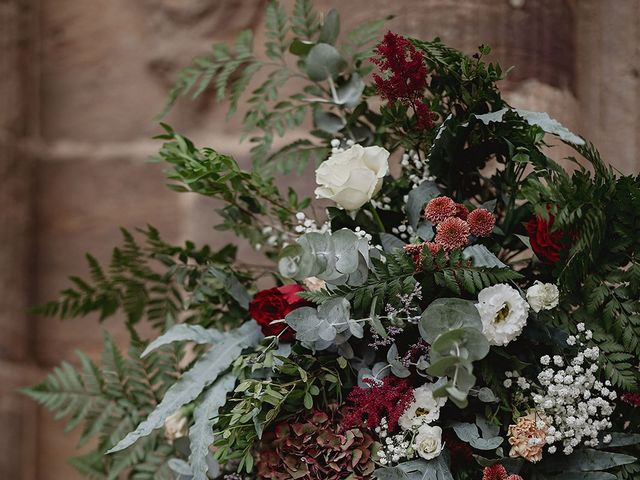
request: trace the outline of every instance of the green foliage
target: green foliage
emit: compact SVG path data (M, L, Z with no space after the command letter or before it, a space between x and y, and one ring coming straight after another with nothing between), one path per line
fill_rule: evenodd
M229 401L221 411L215 430L217 439L215 456L222 462L229 460L240 460L238 470L252 471L254 458L254 442L262 437L262 433L277 421L282 421L304 409L319 408L326 408L330 398L341 402L346 363L341 367L335 356L319 356L301 353L293 353L290 357L270 347L261 348L238 359L235 364L234 373L239 376L240 381ZM278 382L271 381L271 376L278 377ZM261 378L260 372L268 378Z
M161 433L155 433L134 447L114 455L105 456L105 451L112 447L124 434L135 426L141 417L153 410L170 386L174 384L179 373L180 349L164 347L143 359L139 357L143 346L134 340L126 358L119 352L110 336L105 333L102 360L100 367L82 353L77 352L81 367L77 368L66 362L57 367L38 385L22 391L54 413L57 419L67 418L66 430L71 430L82 424L82 432L78 445L79 449L90 443L94 446L90 453L73 459L71 463L82 473L91 479L114 479L119 478L140 479L170 478L165 462L174 450Z
M293 191L284 199L271 177L262 175L257 171L248 172L242 169L234 159L209 148L197 149L190 140L176 133L168 126L164 125L166 133L157 137L165 141L156 160L165 162L171 166L166 172L167 178L172 181L169 187L178 192L193 192L223 201L225 205L217 211L224 221L215 228L222 230L229 230L247 239L254 245L263 243L265 238L264 230L255 226L271 227L275 219L280 223L279 230L289 231L293 229L292 216L308 205L309 199L299 200Z
M455 250L448 255L441 251L433 256L426 246L423 250L422 266L424 271L432 273L435 284L460 295L465 291L471 294L475 294L485 288L499 283L503 283L523 278L521 274L507 267L474 267L471 262L465 259L461 250Z
M129 231L122 229L123 241L122 246L114 248L109 266L105 268L91 255L87 255L89 266L89 279L71 277L73 286L62 291L59 299L35 308L37 314L67 318L83 317L96 311L101 321L120 311L124 311L130 328L145 318L156 328L160 330L172 325L179 314L186 314L187 322L222 326L236 323L246 315L246 297L245 288L239 279L247 283L246 273L237 275L228 267L235 258L235 247L227 246L214 253L207 247L198 250L190 241L183 247L174 246L162 240L157 230L151 226L137 231L145 241L141 245Z
M141 438L148 435L155 429L162 425L170 415L199 396L201 392L215 381L241 353L242 349L256 345L261 336L259 327L253 322L243 324L237 329L227 332L203 355L199 358L189 370L185 372L177 382L168 389L161 401L145 420L140 423L136 428L111 449L109 453L116 452L128 447Z
M594 332L594 340L603 351L604 370L614 384L627 390L636 390L640 376L632 361L640 354L640 264L637 255L640 250L640 239L637 234L637 227L640 223L640 178L629 176L618 177L611 168L606 168L596 149L591 144L576 148L593 167L593 173L581 165L571 177L558 175L541 169L528 178L522 194L536 207L540 215L546 215L546 205L552 204L551 212L555 217L554 227L572 233L571 246L557 268L559 283L566 293L566 310L571 313L561 320L568 329L581 320Z
M415 272L415 266L411 258L401 250L386 254L385 262L374 258L372 262L373 267L366 282L359 286L340 286L317 292L306 292L300 296L317 303L322 303L332 298L344 297L352 304L352 315L356 318L369 316L371 312L371 306L374 305L374 313L379 313L386 303L397 304L399 295L408 295L413 291L416 283L414 276Z
M357 102L348 106L335 98L335 86L346 84L353 75L364 76L371 68L362 61L370 56L372 42L384 22L380 21L366 23L349 32L343 46L334 46L340 32L338 11L333 10L321 18L309 0L296 0L291 16L277 1L270 1L266 7L264 59L254 51L251 31L244 31L239 34L232 47L225 44L215 44L210 54L196 58L192 65L181 71L161 115L165 115L180 97L186 95L198 96L211 87L214 91L216 101L229 100L229 116L236 112L239 99L246 93L248 107L243 120L245 133L250 136L252 157L255 167L264 172L301 172L309 162L317 162L326 156L328 150L325 145L312 143L310 139L297 140L272 153L275 138L284 136L285 132L300 127L309 113L319 112L326 107L338 111L341 116L348 116ZM302 78L307 80L300 92L280 100L280 90L293 78ZM266 79L249 91L252 79L259 71ZM326 140L326 132L312 132L320 139ZM325 75L328 62L332 63L331 76Z

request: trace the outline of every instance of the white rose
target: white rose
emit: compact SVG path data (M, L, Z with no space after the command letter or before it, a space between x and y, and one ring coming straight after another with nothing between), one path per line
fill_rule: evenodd
M527 300L532 309L537 313L543 310L549 310L556 307L559 302L559 289L555 284L547 283L543 283L536 281L533 286L529 287L526 293Z
M476 307L480 315L483 326L483 333L491 345L504 346L519 336L527 322L529 307L528 303L521 296L518 291L506 284L499 284L484 289L479 293Z
M340 153L333 154L316 169L316 181L319 186L315 189L316 198L327 198L334 201L343 208L350 211L356 210L369 201L380 191L384 176L388 174L389 167L388 163L389 153L386 149L377 146L365 147L356 144L350 148Z
M416 436L415 435L413 446L417 453L423 458L427 460L430 460L439 456L442 450L442 429L437 426L431 426L425 424L420 427Z
M187 436L188 432L188 420L181 410L179 410L165 419L164 425L165 435L166 439L172 442L179 438Z
M414 390L414 400L407 408L403 414L399 419L398 423L405 431L438 420L440 413L440 409L446 402L446 397L435 398L433 394L434 384L426 384Z

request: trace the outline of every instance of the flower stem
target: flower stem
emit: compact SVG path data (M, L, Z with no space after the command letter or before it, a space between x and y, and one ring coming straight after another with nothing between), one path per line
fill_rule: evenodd
M380 232L385 232L385 228L383 223L375 207L370 203L369 204L369 209L372 215L374 221L379 229Z

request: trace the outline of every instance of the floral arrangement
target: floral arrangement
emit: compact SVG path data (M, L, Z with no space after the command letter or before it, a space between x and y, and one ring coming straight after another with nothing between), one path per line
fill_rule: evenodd
M244 171L232 158L209 148L199 148L165 124L158 160L166 163L171 188L222 200L218 230L230 230L265 256L264 265L251 265L237 258L234 244L220 248L169 245L152 226L125 237L106 268L89 255L90 279L72 278L73 286L37 311L66 318L97 312L102 319L123 311L131 339L128 355L121 354L107 333L101 365L79 353L80 366L64 363L27 394L82 430L80 447L93 439L91 451L70 461L88 478L411 480L416 479L463 480L639 479L640 236L640 177L618 175L604 164L595 148L545 114L513 108L503 100L495 84L506 75L498 65L485 62L486 46L470 57L441 43L379 33L384 21L368 23L340 37L338 12L318 15L309 1L298 0L291 15L274 1L267 6L265 58L254 53L250 31L241 33L233 47L219 45L183 72L170 96L169 107L182 95L214 88L219 101L228 98L231 114L259 70L265 80L248 93L244 123L251 142L252 168ZM278 188L277 173L308 172L315 164L316 201ZM566 171L551 155L559 142L575 150L572 171ZM278 137L313 122L309 135L283 146ZM295 77L300 90L282 98L281 86Z

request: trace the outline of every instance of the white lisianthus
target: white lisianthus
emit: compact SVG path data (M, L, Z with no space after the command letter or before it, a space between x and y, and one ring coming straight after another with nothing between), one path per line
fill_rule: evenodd
M527 322L529 305L522 297L517 290L506 284L499 284L484 289L479 293L476 307L480 315L483 326L483 333L491 345L504 346L519 336Z
M419 455L426 460L430 460L439 456L442 450L442 429L437 426L425 425L420 426L414 440L413 446L418 455Z
M180 409L165 419L164 426L165 436L167 440L172 443L174 441L179 438L186 437L188 433L188 419Z
M315 190L316 197L330 199L346 210L351 211L356 210L372 199L381 189L383 181L389 170L388 159L390 154L386 149L375 146L366 147L356 144L342 152L331 155L328 160L322 163L316 171L316 181L319 186Z
M446 402L446 397L435 398L433 394L434 384L426 384L414 390L414 400L407 408L403 414L399 419L398 424L405 430L410 430L416 427L438 420L440 413L440 409Z
M549 283L543 283L536 281L533 286L529 287L526 293L527 301L536 314L542 310L549 310L555 308L559 302L559 289L555 284Z

